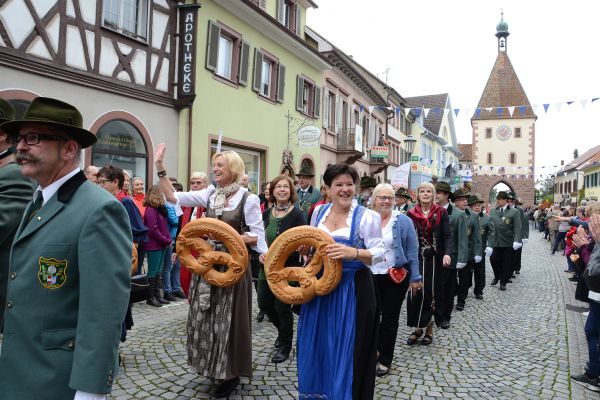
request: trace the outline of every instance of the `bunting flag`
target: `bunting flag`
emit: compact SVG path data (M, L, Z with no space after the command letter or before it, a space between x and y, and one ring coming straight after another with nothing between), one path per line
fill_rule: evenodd
M480 108L476 108L475 111L475 116L478 117L480 116L481 110Z
M515 108L514 106L509 106L511 107L507 107L507 108L509 112L509 114L512 118Z
M430 111L430 108L424 108L424 112L425 118L427 118Z

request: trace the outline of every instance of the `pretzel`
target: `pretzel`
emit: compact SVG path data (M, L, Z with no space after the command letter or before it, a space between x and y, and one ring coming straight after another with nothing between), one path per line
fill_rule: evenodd
M289 229L276 238L270 247L265 259L264 266L268 284L275 296L281 301L288 304L303 304L308 302L316 296L322 296L330 293L335 289L342 277L342 260L335 260L327 256L325 250L326 246L335 243L334 239L322 230L308 226L302 226ZM315 251L309 263L304 267L285 267L285 263L290 255L302 245L314 247ZM288 281L299 281L299 287L289 286ZM322 271L320 279L315 276Z
M239 233L226 223L214 218L201 218L188 223L181 231L177 239L177 253L183 265L194 274L201 275L209 284L220 287L228 287L237 283L246 272L248 264L248 251ZM212 246L202 238L208 236L223 243L229 253L214 250ZM224 265L228 267L224 273L212 268L216 265ZM192 249L199 255L196 259L191 253Z
M132 244L132 255L131 272L131 276L132 276L136 275L138 267L138 254L137 249L135 244Z

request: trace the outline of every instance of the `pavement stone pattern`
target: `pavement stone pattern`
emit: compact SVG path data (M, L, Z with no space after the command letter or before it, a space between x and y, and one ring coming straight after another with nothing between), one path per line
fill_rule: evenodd
M572 312L565 306L587 307L573 298L575 285L567 280L569 274L564 273L566 262L563 255L550 255L549 245L538 232L532 232L528 243L524 245L522 271L504 293L495 286L486 286L483 300L476 300L471 291L464 311L453 313L450 330L434 329L434 343L427 347L419 345L408 347L405 342L412 329L406 326L406 313L402 311L394 361L390 375L377 379L375 399L599 399L599 395L570 382L570 374L580 374L587 360L587 348L583 327L585 319L581 314L582 308ZM123 365L114 385L110 399L208 399L211 381L194 373L186 364L185 330L188 307L184 300L159 308L137 303L134 307L134 327L121 347ZM295 352L286 362L276 365L270 362L277 330L266 319L261 324L253 322L253 347L254 375L252 379L242 378L242 383L229 399L294 399L298 398ZM486 259L488 272L487 283L491 281L491 267ZM258 311L254 298L254 317Z

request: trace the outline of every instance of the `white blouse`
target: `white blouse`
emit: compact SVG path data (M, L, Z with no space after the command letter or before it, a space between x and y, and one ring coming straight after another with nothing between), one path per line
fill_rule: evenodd
M395 266L395 253L393 245L393 226L397 216L401 214L401 212L393 209L392 214L387 223L382 229L383 242L385 247L384 259L382 262L372 265L372 274L387 274L388 268Z
M382 238L381 219L379 214L371 210L367 209L363 215L359 224L358 233L360 237L364 240L366 249L372 254L372 260L371 264L377 264L384 261L385 253L385 246ZM347 227L341 228L335 231L331 232L324 224L331 210L331 206L326 210L317 228L322 230L333 236L349 238L350 234L353 213L357 203L353 202L347 217ZM311 224L313 227L322 205L316 207L312 215Z
M260 199L255 194L250 194L247 198L243 210L246 224L250 230L246 235L258 238L257 244L250 247L259 253L266 253L268 249L265 238L264 228L260 206ZM209 201L212 210L214 202L216 189L211 185L208 187L199 191L181 192L174 192L173 194L177 199L177 204L183 206L206 208ZM232 211L238 206L246 190L240 189L228 199L224 211Z

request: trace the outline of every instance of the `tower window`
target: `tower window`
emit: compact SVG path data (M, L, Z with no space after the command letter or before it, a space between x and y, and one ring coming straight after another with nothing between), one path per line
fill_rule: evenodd
M515 138L521 138L521 129L520 127L516 127L515 130Z
M492 136L492 129L490 128L486 128L486 136L484 137L489 138L493 137Z
M487 162L488 164L492 164L493 160L493 157L491 152L487 153Z
M516 162L516 154L515 152L511 152L509 156L509 161L511 164L515 164Z

